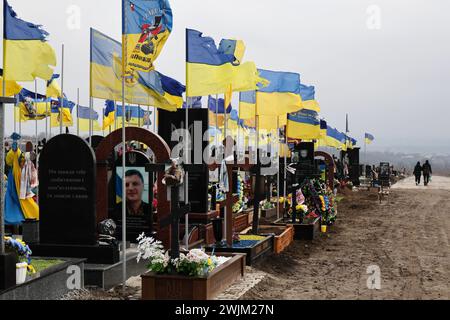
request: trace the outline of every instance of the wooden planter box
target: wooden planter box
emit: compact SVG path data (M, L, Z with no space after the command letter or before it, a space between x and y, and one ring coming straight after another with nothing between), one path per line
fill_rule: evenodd
M272 233L274 234L274 244L273 249L274 253L279 254L285 250L294 240L294 230L293 226L276 226L264 225L259 227L261 234L265 234Z
M277 216L277 207L270 209L261 209L261 217L266 218L272 218Z
M240 232L244 230L249 227L249 214L247 213L243 213L245 214L241 214L238 216L234 217L234 225L233 225L235 233L236 232Z
M228 256L233 257L228 261L220 266L212 272L206 277L189 277L177 275L158 275L150 272L141 276L142 280L142 300L211 300L224 291L236 281L244 276L245 268L245 255L239 254L220 254L223 256Z
M318 218L311 224L301 224L297 223L293 224L293 223L286 220L281 219L276 221L274 225L285 225L292 226L294 229L294 239L297 240L313 240L319 235L320 231L320 218Z
M225 247L216 247L214 248L216 255L222 255L222 253L241 253L246 254L246 265L249 266L253 265L255 262L269 253L273 251L273 236L271 235L255 244L255 246L247 248ZM204 249L208 252L211 252L213 249L213 247L208 247Z

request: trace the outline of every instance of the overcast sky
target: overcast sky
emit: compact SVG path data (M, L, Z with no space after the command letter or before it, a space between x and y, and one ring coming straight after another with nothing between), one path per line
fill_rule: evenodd
M349 114L351 135L362 143L364 132L371 132L377 140L369 148L398 150L403 149L417 150L428 144L438 151L445 146L450 152L450 131L448 107L450 103L450 20L448 16L450 5L448 0L212 0L170 0L174 15L174 30L156 64L158 70L185 83L185 27L193 28L215 38L217 43L222 38L235 38L244 40L247 47L245 59L255 61L258 67L273 70L299 72L303 83L316 86L316 97L322 108L321 115L333 126L345 131L345 113ZM50 42L58 52L58 64L60 60L61 43L65 43L65 93L75 102L78 87L81 91L81 104L88 106L89 72L89 28L93 27L119 40L121 36L121 0L38 0L8 0L20 17L31 22L42 24L50 34ZM80 7L80 28L70 28L71 14L67 10L73 5ZM8 113L7 131L12 131L12 112ZM94 104L100 113L104 103L98 99ZM24 131L34 133L34 126L30 123ZM44 81L39 82L39 91L44 92ZM59 64L55 72L61 72ZM39 130L44 130L43 123Z

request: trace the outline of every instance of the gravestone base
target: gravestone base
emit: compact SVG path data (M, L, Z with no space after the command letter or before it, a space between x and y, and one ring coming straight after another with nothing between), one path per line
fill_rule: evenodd
M7 253L0 255L0 291L16 286L16 255Z
M120 254L119 247L115 245L106 246L94 245L76 245L54 244L37 244L29 246L31 249L34 255L44 257L52 257L75 258L85 258L87 263L104 264L113 264L120 261Z

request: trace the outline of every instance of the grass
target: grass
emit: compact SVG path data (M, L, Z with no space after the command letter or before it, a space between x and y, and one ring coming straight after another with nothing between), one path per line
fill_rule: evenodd
M42 272L42 271L51 267L65 262L61 260L51 260L37 259L33 259L31 265L35 268L36 272Z

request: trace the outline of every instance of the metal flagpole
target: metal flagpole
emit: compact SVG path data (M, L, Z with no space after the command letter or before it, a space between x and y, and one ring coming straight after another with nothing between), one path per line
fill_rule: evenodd
M277 176L277 219L280 219L280 191L280 175L279 171L280 171L279 161L280 139L279 119L279 117L277 117L277 118L277 137L278 149L277 160L278 165Z
M77 135L79 138L80 134L80 130L79 126L80 128L79 113L79 87L77 90Z
M289 149L288 146L286 131L286 125L284 128L284 140L286 148L287 148L284 153L284 179L283 183L284 189L284 197L286 203L287 191L287 169L286 171L287 163L287 154Z
M61 66L62 70L61 75L61 102L59 112L60 119L59 117L60 127L60 134L64 133L63 132L63 115L64 97L64 44L62 44L62 62Z
M45 126L45 138L48 142L49 139L48 136L48 128L49 122L48 124L49 110L49 102L47 97L46 105L46 109Z
M147 130L151 131L150 130L150 106L147 106L147 114L148 118L147 125Z
M14 109L13 107L14 113L14 132L18 132L16 130L17 114L16 116L17 110L17 104L14 104ZM20 121L20 117L19 115L19 119ZM17 97L16 100L17 102Z
M218 134L219 130L218 117L218 96L216 93L216 110L215 114L216 120L216 129L217 127L216 136L216 159L218 159L218 152L220 145L218 139L219 138Z
M5 165L4 167L5 159L5 149L4 145L5 127L5 104L1 103L0 106L0 122L1 126L0 131L0 253L2 256L5 252L5 247L4 236L5 232L4 225L4 210L5 188L5 180L4 173ZM3 77L3 84L2 97L6 96L6 84L5 77L6 73L4 72ZM5 46L3 46L3 70L5 71L5 52L6 54Z
M89 113L89 143L92 147L92 143L93 127L93 121L92 117L93 113L93 99L91 96L89 99L90 106Z
M36 156L37 156L38 138L38 122L37 117L38 113L37 96L37 81L35 78L35 102L34 100L35 110L36 117L35 120L35 140Z
M114 101L114 114L115 112L114 121L114 130L117 130L118 126L117 125L117 104L115 100Z
M126 287L127 274L126 269L127 269L126 262L126 196L126 179L125 175L126 165L126 129L125 114L126 110L125 101L125 81L128 51L127 50L127 39L125 38L123 42L122 53L122 119L122 186L122 260L123 293L125 293ZM127 8L122 8L124 24L124 34L127 34L126 28L127 24L127 14L126 16ZM122 6L124 6L126 2L122 2Z
M189 97L186 97L185 122L186 127L186 131L185 132L186 136L184 140L185 144L185 163L189 165L189 154L191 150L189 149L188 151L188 145L189 143L187 139L188 139L189 135L189 115L188 111L190 107L190 101ZM186 250L189 250L189 211L185 216L185 244ZM187 205L189 202L189 174L187 171L185 174L185 204Z

